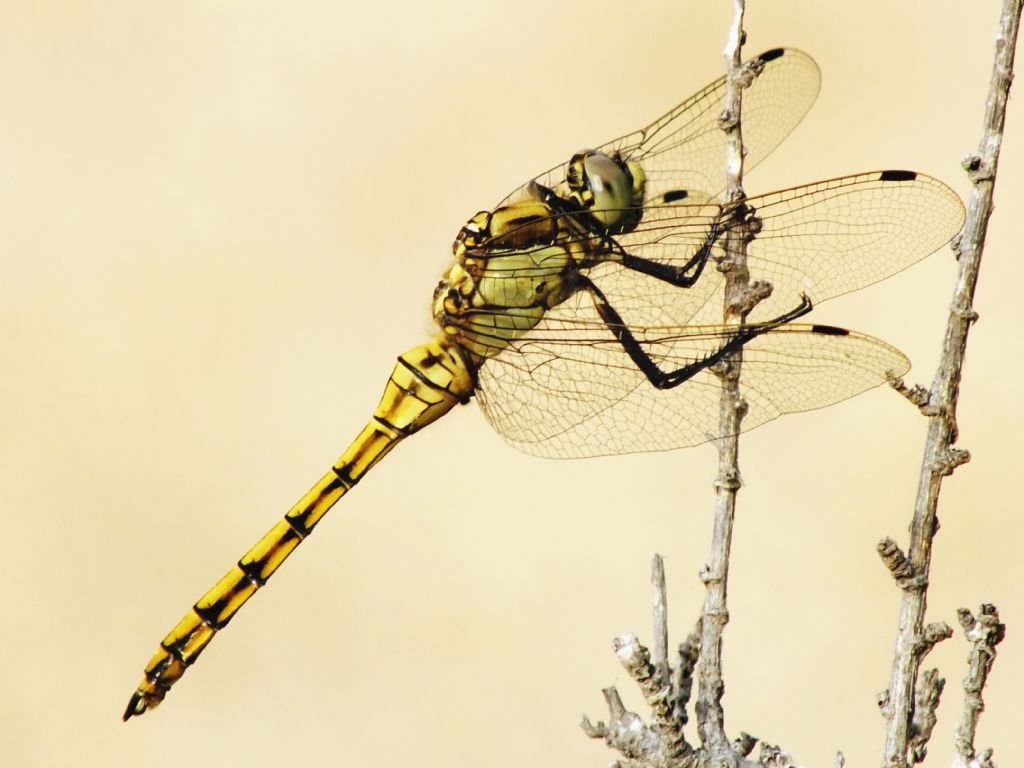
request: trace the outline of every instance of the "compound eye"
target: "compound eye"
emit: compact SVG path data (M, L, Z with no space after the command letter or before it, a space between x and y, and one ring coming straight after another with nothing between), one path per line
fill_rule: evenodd
M604 154L596 153L584 159L584 168L588 185L594 197L592 211L624 208L630 205L632 193L630 178L623 167Z
M621 229L631 214L623 210L633 206L633 183L628 171L623 165L602 153L596 152L585 157L583 161L584 174L591 198L589 205L589 211L594 218L610 231Z

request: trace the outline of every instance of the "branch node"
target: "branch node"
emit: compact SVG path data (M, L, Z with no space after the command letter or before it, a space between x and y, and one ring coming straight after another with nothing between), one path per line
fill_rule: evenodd
M714 480L713 485L717 493L726 492L733 492L739 490L742 486L742 481L738 470L721 474Z
M763 280L755 280L728 304L727 312L740 317L746 317L756 305L771 295L774 289L770 282Z
M726 107L719 113L718 122L717 120L718 126L722 131L727 132L735 128L739 121L739 113Z
M961 166L967 174L970 181L975 184L993 180L995 175L995 169L993 164L986 161L979 153L969 153L961 160Z
M960 260L964 254L964 242L962 233L959 233L950 240L950 249L953 253L956 261L960 261Z
M888 688L876 694L876 704L882 716L887 719L891 717L892 713L892 708L890 702L890 694Z
M924 629L924 632L921 640L919 653L922 658L932 650L937 643L952 637L953 631L951 627L945 622L936 622L928 624Z
M606 738L609 732L603 721L598 721L596 725L591 722L588 716L584 714L581 721L580 726L586 735L593 739Z
M919 384L908 386L902 377L897 377L891 371L886 374L888 383L893 389L904 397L910 402L924 412L924 407L927 406L929 399L929 393L928 389Z
M784 751L779 746L766 743L762 741L759 757L759 763L766 768L789 768L793 765L791 756Z
M927 578L915 574L913 567L906 555L897 543L891 537L886 537L875 546L880 557L899 587L904 590L914 590L923 589L927 584Z
M755 59L744 63L740 66L730 70L730 84L739 89L748 88L764 68L764 62L759 59ZM723 131L727 132L733 130L738 125L740 118L739 110L733 108L727 104L720 113L718 119L718 127ZM746 32L741 32L739 40L739 46L744 45L746 38Z
M737 754L742 757L746 757L751 753L758 742L757 737L745 732L741 731L739 735L734 741L733 745Z
M930 470L935 472L942 476L949 476L961 465L970 462L971 456L968 450L950 447L943 450L939 451L934 458L928 465Z
M970 306L955 304L949 307L950 313L956 317L960 317L970 323L974 323L978 321L980 317L979 313Z
M957 611L959 621L966 634L968 640L975 643L982 642L992 647L999 644L1005 638L1005 625L999 622L999 616L997 608L991 604L982 604L977 619L968 609L961 609Z

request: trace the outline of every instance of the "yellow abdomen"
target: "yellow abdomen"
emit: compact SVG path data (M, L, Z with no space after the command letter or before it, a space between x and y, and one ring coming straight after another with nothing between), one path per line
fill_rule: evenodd
M330 508L403 438L420 430L472 396L475 378L468 362L448 340L439 337L400 356L386 386L381 402L369 423L328 472L190 610L166 636L145 668L145 676L130 700L124 715L125 720L158 705L172 686L241 607L267 580L295 548L307 537Z

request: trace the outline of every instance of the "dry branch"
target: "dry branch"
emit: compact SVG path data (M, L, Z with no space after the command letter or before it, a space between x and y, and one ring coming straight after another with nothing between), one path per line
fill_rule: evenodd
M905 563L892 554L893 541L886 539L879 547L886 562L902 590L896 645L888 691L882 696L887 723L883 765L898 768L913 764L923 757L922 724L926 719L914 701L927 702L923 683L917 686L921 660L931 647L924 627L933 539L938 530L937 507L942 479L968 460L970 454L953 446L957 439L956 411L968 332L977 317L973 302L988 221L992 211L992 196L1001 144L1022 0L1005 0L996 41L996 54L986 107L983 133L978 150L963 161L973 185L964 232L955 242L959 268L944 338L940 363L923 408L930 421Z
M907 551L889 537L878 544L878 554L903 593L890 684L877 703L887 721L884 765L888 768L907 768L925 759L945 681L933 669L919 675L921 663L935 645L953 634L945 622L924 624L933 539L938 530L937 501L942 479L971 458L968 452L957 447L956 408L968 330L977 317L972 305L992 199L1022 0L1005 0L983 137L978 150L963 162L974 185L964 232L954 243L960 266L944 340L942 358L930 389L895 381L891 384L929 418L928 436ZM746 733L730 743L725 731L721 656L722 634L728 620L727 599L728 566L737 492L741 485L738 464L738 436L746 407L739 388L742 355L738 350L714 367L722 386L712 553L701 574L706 589L702 614L694 631L679 648L674 669L668 658L667 602L662 561L655 555L651 589L654 625L654 656L631 634L616 639L615 651L653 712L652 725L625 709L614 687L604 691L610 714L608 725L583 720L583 729L591 737L604 739L626 759L614 764L622 768L657 768L791 766L791 757L780 748L763 742L757 762L748 758L758 740ZM751 280L746 267L746 247L755 234L757 222L744 207L740 92L758 75L757 69L741 63L743 0L734 0L735 14L726 49L728 88L721 120L727 143L727 199L734 205L738 221L728 229L725 245L726 257L718 267L725 275L724 321L739 326L756 303L771 293L771 285ZM983 705L982 692L1004 629L993 606L983 606L979 618L963 610L959 618L972 645L963 714L956 733L957 765L966 768L989 768L992 750L976 751L973 738ZM699 684L695 708L701 748L690 746L683 733L694 680ZM836 753L835 766L844 765L843 753Z
M996 656L996 647L1005 637L1005 626L999 622L999 613L994 605L986 604L981 606L978 618L965 608L958 611L958 618L971 647L968 659L968 674L963 683L965 696L961 719L954 736L957 758L954 764L958 768L982 768L991 765L992 750L985 750L978 754L974 742L977 725L984 707L982 693Z
M706 588L701 627L700 654L697 664L698 693L696 705L697 726L703 748L714 765L733 764L739 758L727 738L721 701L724 692L721 658L722 635L728 619L727 598L728 569L737 492L741 486L738 462L740 425L747 409L740 392L742 353L738 351L725 359L717 372L721 381L719 437L716 441L719 456L711 556L701 575ZM734 0L734 15L724 53L727 70L727 86L721 122L726 138L726 200L737 205L735 216L743 218L743 199L742 88L750 83L752 74L743 67L741 55L744 34L742 25L745 9L744 0ZM741 324L751 308L749 272L746 265L746 247L752 234L750 226L740 225L729 230L725 241L726 258L719 267L726 279L723 318L726 323Z
M652 578L655 649L653 665L648 650L631 634L616 639L616 655L638 685L653 713L653 725L647 726L634 714L625 711L614 689L605 689L610 711L609 725L594 725L584 716L583 728L590 736L604 739L627 758L627 766L743 765L790 766L790 757L779 748L763 743L758 763L746 759L758 741L745 732L733 743L726 736L722 698L724 687L721 658L722 636L728 619L727 600L728 569L737 490L741 485L738 463L738 437L747 407L740 394L741 350L728 355L713 369L721 381L719 437L715 440L719 455L711 555L700 576L705 586L705 600L700 620L693 634L680 646L676 671L670 669L667 657L667 615L663 566L656 555ZM742 63L744 0L734 0L734 15L724 52L727 70L727 90L719 123L726 136L726 200L734 206L735 223L728 228L724 244L726 256L717 267L725 275L724 323L741 325L754 306L771 293L772 287L763 281L751 281L746 262L746 247L756 234L757 222L743 204L742 91L759 75L762 62ZM686 709L695 676L699 685L695 711L702 748L696 751L686 741L682 730L687 721Z

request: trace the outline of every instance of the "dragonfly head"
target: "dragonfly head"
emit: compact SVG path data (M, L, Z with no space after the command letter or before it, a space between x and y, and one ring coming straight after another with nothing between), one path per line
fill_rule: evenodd
M594 224L599 230L612 234L627 232L635 228L640 221L645 182L644 172L638 163L624 160L617 152L611 156L596 150L584 150L573 156L568 165L566 181L570 191L568 196L590 215Z

